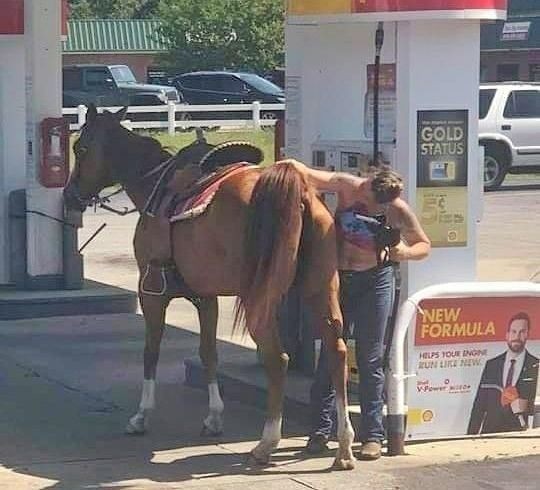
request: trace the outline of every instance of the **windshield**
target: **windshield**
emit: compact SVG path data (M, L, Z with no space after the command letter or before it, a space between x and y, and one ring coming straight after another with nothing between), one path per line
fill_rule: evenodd
M117 83L136 83L136 79L128 66L116 66L110 68L110 70L114 79Z
M495 93L495 89L481 89L479 97L479 119L483 119L487 116Z
M239 78L259 91L263 93L274 95L283 95L283 90L279 87L271 82L257 75L251 74L238 74Z

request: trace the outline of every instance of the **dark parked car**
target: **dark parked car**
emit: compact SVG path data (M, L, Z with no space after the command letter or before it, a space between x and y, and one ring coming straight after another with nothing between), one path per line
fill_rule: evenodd
M264 78L272 82L276 85L283 89L285 88L285 72L284 68L277 68L273 70L264 74Z
M277 104L285 102L285 95L282 89L271 82L255 74L241 72L213 71L202 71L183 74L174 78L173 83L188 104L203 105L249 104L255 101L259 101L264 104ZM262 111L261 118L273 118L277 116L276 111ZM235 116L240 118L251 117L250 113L237 113L226 114L225 118ZM224 118L224 113L207 116L213 118Z
M63 107L75 107L79 105L87 105L92 102L98 106L153 105L167 104L170 100L176 103L181 101L178 91L174 87L157 85L142 84L137 82L129 67L125 65L99 65L72 65L63 67Z

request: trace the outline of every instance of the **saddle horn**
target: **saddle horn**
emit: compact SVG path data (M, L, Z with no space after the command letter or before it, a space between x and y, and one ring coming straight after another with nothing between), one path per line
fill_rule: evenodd
M203 129L199 127L197 128L196 129L196 138L197 142L202 143L207 143L207 141L204 135Z

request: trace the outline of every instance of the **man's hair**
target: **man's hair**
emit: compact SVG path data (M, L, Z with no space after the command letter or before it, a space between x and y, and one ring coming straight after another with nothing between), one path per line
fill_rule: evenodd
M531 330L530 329L530 323L531 323L529 315L525 312L519 312L512 317L508 323L507 327L507 331L509 331L512 323L517 320L525 320L527 323L527 331Z
M398 173L394 171L387 165L382 165L384 166L370 167L362 176L372 179L371 185L371 189L374 194L375 198L378 203L383 204L390 202L396 198L399 197L403 190L403 178Z

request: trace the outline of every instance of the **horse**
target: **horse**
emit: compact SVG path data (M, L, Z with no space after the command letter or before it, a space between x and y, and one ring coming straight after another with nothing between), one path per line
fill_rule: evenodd
M206 211L197 218L173 223L170 233L174 266L199 300L193 302L197 309L200 328L199 354L206 373L209 398L209 412L203 423L204 433L215 436L222 433L224 404L218 389L217 374L216 332L218 313L217 296L237 296L237 321L242 322L257 344L268 380L266 417L261 439L247 458L258 465L267 465L281 438L282 409L288 357L281 347L277 315L279 304L293 283L297 284L329 355L331 373L336 392L339 444L333 465L336 469L352 469L356 463L351 449L354 435L347 408L347 352L342 333L342 316L339 305L336 233L332 216L310 187L303 176L289 163L279 163L266 168L252 166L223 182ZM173 157L156 139L129 131L121 123L128 108L113 112L105 111L99 114L92 104L88 109L87 118L73 147L75 163L63 193L65 206L82 212L102 190L115 184L121 185L140 213L133 240L135 257L141 275L146 271L149 260L148 244L154 239L147 223L152 219L142 211L159 173L157 169ZM143 434L148 427L150 414L155 407L155 380L167 306L173 298L183 296L145 294L139 286L139 299L145 322L144 375L141 399L137 412L130 418L126 429L128 433Z

